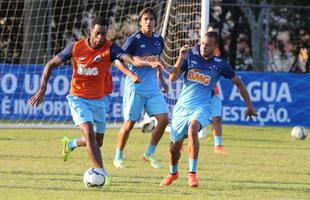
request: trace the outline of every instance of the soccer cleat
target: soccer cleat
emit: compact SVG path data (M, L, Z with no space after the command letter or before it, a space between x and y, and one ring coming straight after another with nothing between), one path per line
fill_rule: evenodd
M228 154L223 146L215 146L214 149L214 153L223 155L227 155Z
M178 172L175 174L169 174L160 184L160 186L168 186L172 184L172 182L176 180L176 178L177 180L179 176Z
M198 179L196 173L189 173L188 176L188 182L190 187L198 187L199 183L198 184Z
M113 162L114 167L119 168L124 168L123 164L123 160L121 159L117 159L119 160L114 160L114 164Z
M153 154L149 156L148 157L145 153L142 158L144 161L150 162L150 163L152 167L157 169L162 168L162 165L157 160L154 156Z
M105 180L104 187L108 187L111 186L111 180L110 176L105 176Z
M64 136L61 141L62 141L63 147L62 156L63 154L63 160L66 161L68 160L68 157L72 151L72 150L69 149L68 144L70 140L71 139L66 136Z

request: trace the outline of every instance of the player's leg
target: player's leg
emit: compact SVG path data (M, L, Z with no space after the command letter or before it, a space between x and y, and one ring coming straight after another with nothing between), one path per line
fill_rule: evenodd
M199 142L198 133L200 130L202 126L201 125L197 120L194 120L190 122L188 132L188 140L189 162L189 168L188 181L190 186L193 187L198 187L198 181L196 173L197 173L198 156L199 152Z
M212 132L214 139L214 152L217 153L221 154L225 154L225 150L223 146L222 145L222 126L221 122L222 118L220 116L218 117L213 117L212 120Z
M167 186L171 185L173 181L177 179L179 175L178 172L178 162L180 158L181 154L180 152L183 142L186 137L187 132L188 128L188 124L187 113L185 109L179 107L175 107L174 110L171 127L170 138L171 140L169 152L169 175L159 184L162 186Z
M96 135L93 129L93 126L91 122L86 122L79 125L80 130L84 133L86 150L88 155L90 159L93 163L96 169L97 168L103 168L102 159L100 150L96 140Z
M170 143L169 156L169 174L160 184L160 186L167 186L171 185L173 181L174 181L179 178L178 167L178 162L181 156L180 150L183 143L183 140L179 141Z
M69 140L68 147L72 152L75 148L80 147L85 147L86 145L86 141L84 136L81 137L77 138L76 138ZM103 143L104 135L105 134L96 132L96 140L99 147L101 147Z
M72 117L74 122L77 127L81 124L85 122L93 122L93 118L90 108L89 110L90 102L85 99L78 97L79 96L68 95L67 98ZM83 135L81 138L77 138L71 139L66 136L64 136L61 141L62 141L63 147L63 157L64 161L67 161L70 154L73 150L80 146L85 146L85 139Z
M161 92L160 91L156 91L145 95L149 97L146 100L146 111L150 116L154 116L158 122L153 132L152 133L151 139L146 151L143 156L143 159L150 162L152 167L157 169L162 167L161 165L156 158L155 159L154 153L159 142L162 137L169 122L169 118L168 113L169 111L165 101Z
M123 101L123 109L124 121L123 125L118 134L118 136L115 155L114 162L114 166L118 168L122 168L123 166L124 149L129 137L129 135L131 131L134 126L135 122L139 120L141 116L141 111L142 111L145 100L145 98L138 92L134 89L130 88L126 88L124 92Z
M121 128L118 134L116 151L114 161L114 166L117 168L122 168L123 166L123 153L124 149L129 137L130 132L134 126L135 122L136 121L133 121L125 120L122 127Z
M202 107L197 108L192 110L189 114L189 120L188 137L189 143L188 141L189 159L189 167L188 182L190 187L198 187L197 169L198 163L199 147L199 143L198 132L203 128L205 128L210 121L211 112L210 111L210 105L211 107L210 103L209 105Z
M151 139L146 151L145 152L143 156L143 159L150 162L152 167L158 169L162 167L162 166L159 161L155 158L154 153L159 142L163 135L169 119L168 114L158 114L160 115L155 115L155 117L158 122L153 132L152 133Z
M96 100L89 100L74 96L69 95L67 98L68 100L73 119L77 126L84 122L90 121L93 123L94 131L96 134L96 140L99 147L101 147L103 143L104 134L106 126L106 109L109 103L107 98L103 97L102 99ZM65 136L62 140L64 146L63 151L64 160L67 160L70 153L71 152L78 147L86 147L86 140L84 135L81 137L70 139Z
M225 154L227 153L224 148L222 144L222 103L219 97L220 96L213 96L211 100L211 107L212 125L212 133L214 140L214 152L220 154Z
M102 156L101 153L100 148L97 141L98 139L101 143L102 145L101 138L103 141L103 134L101 133L97 135L102 135L98 137L94 130L93 124L90 122L86 122L79 125L80 131L81 129L84 134L85 141L86 147L86 151L91 161L96 169L96 171L102 174L106 177L106 181L105 185L110 185L110 178L107 172L103 166Z
M78 147L85 147L86 145L86 143L85 136L82 136L82 137L71 139L68 144L68 147L73 150ZM104 130L100 130L99 132L98 128L94 128L94 129L96 133L96 141L98 146L101 147L102 147L104 138ZM95 125L96 127L96 122Z
M163 113L165 114L158 114L154 115L157 121L157 125L156 125L154 130L152 134L152 136L150 142L151 145L155 145L156 146L159 142L162 137L169 122L169 118L168 113ZM151 155L154 152L150 152Z

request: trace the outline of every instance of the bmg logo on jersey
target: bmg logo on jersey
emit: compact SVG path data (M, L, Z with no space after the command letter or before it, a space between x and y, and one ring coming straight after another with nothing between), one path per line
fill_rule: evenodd
M94 76L97 76L98 74L98 69L97 67L87 68L86 69L86 65L78 63L77 62L78 67L77 72L79 75Z
M194 82L200 83L207 86L208 85L209 85L211 78L209 75L205 75L201 73L200 73L194 69L190 69L192 70L189 70L187 75L187 79Z

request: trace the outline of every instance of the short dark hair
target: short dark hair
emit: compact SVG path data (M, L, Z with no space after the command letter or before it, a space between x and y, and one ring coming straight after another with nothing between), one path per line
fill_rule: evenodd
M107 20L106 19L106 18L99 16L97 17L96 17L92 20L91 24L91 28L95 27L96 23L98 25L104 26L108 26L109 25Z
M207 27L208 30L208 28L219 29L220 27L219 23L214 22L210 22Z
M214 38L216 44L219 44L219 34L216 32L208 32L204 35L209 38Z
M152 8L148 7L143 9L142 9L139 14L138 22L140 22L142 18L143 15L147 13L151 13L153 16L155 20L156 25L157 23L157 21L155 12Z

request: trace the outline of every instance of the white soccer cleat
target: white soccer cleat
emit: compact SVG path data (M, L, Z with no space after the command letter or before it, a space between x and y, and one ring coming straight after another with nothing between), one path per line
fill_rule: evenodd
M114 164L113 162L114 167L119 168L124 168L123 164L123 160L121 159L117 160L114 160Z

